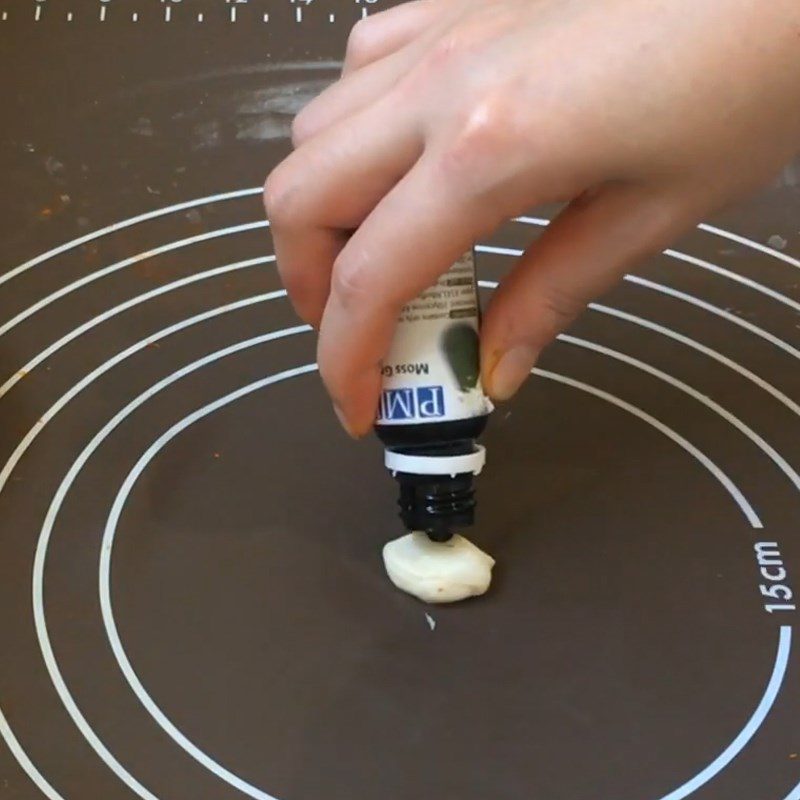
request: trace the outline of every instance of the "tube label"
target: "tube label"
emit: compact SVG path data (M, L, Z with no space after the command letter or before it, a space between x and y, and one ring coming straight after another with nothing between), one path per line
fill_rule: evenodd
M377 420L379 425L419 424L463 419L488 414L492 407L480 384L479 342L479 310L473 253L469 252L463 256L429 288L402 309L392 345L382 365L383 385Z

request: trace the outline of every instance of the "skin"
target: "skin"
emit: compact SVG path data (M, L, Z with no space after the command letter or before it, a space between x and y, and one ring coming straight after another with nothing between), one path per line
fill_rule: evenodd
M400 308L431 284L462 252L512 218L543 202L567 202L566 208L521 258L493 297L482 320L482 373L488 394L506 400L520 387L541 352L587 305L645 257L660 250L702 218L756 188L800 151L800 2L790 0L416 0L359 22L350 36L342 77L297 115L293 129L294 152L269 175L264 192L281 275L299 316L319 329L318 358L322 376L343 426L355 437L371 430L380 389L380 361L388 349Z

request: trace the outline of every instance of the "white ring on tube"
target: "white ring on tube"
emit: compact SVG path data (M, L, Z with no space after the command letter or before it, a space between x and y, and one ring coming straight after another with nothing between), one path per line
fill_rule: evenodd
M454 476L469 473L479 475L486 463L486 449L481 445L476 445L476 449L472 453L452 456L437 456L404 454L387 448L385 452L385 465L393 474L402 473L421 475L449 475Z

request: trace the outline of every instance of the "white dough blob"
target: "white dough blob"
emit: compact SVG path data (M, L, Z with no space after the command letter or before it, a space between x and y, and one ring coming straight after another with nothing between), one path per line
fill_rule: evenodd
M432 603L449 603L485 593L490 586L492 569L496 561L464 537L455 534L448 542L432 542L425 533L414 532L388 542L383 549L383 559L388 576L395 586L425 602Z

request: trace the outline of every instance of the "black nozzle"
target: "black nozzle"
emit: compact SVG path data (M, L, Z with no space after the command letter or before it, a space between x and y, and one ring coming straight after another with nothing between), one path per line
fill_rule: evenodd
M407 530L412 531L424 531L432 541L447 542L457 530L469 527L474 524L476 504L472 472L455 476L443 475L420 475L398 472L395 476L400 488L399 500L400 516Z

